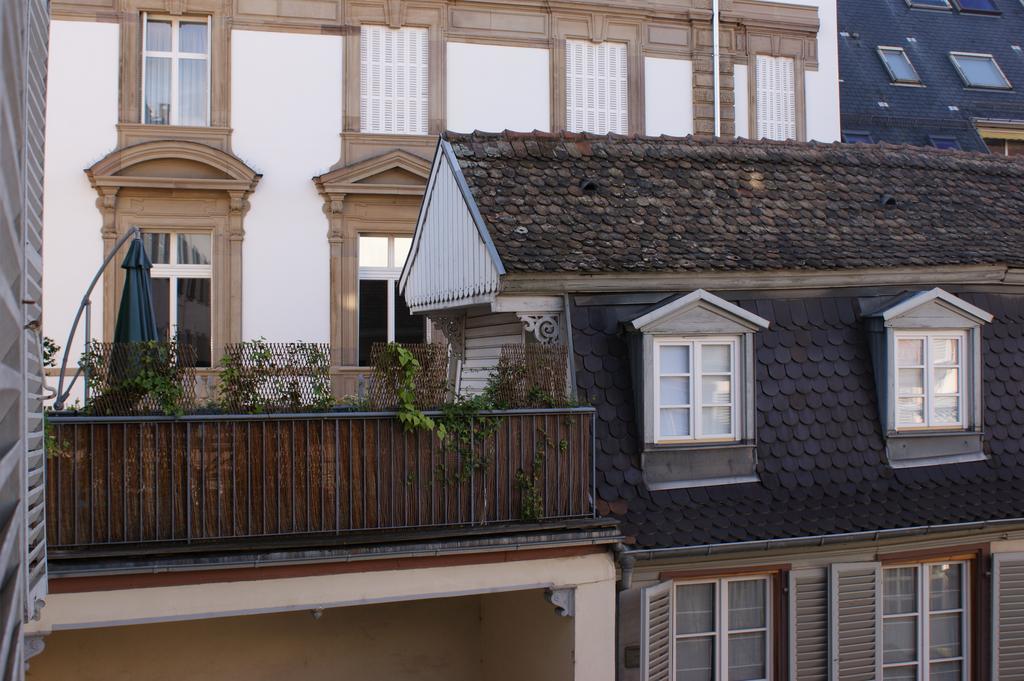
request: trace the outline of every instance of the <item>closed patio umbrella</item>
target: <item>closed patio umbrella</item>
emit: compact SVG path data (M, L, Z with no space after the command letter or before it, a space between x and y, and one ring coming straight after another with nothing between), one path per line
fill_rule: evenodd
M150 274L151 262L145 251L141 238L134 238L131 243L121 266L125 271L125 281L113 338L115 343L124 343L154 341L159 339L152 298L152 290Z

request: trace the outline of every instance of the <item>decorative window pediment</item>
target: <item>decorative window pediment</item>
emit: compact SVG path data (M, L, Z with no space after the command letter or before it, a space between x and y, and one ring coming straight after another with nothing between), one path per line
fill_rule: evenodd
M633 320L631 326L642 333L659 335L692 333L711 334L748 333L769 327L769 321L740 307L702 289L698 290L671 301Z

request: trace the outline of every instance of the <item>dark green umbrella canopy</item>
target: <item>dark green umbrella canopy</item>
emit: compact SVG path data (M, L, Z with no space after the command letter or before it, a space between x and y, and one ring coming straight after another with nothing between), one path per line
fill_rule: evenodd
M115 343L124 343L154 341L159 340L152 298L150 271L152 264L144 249L142 239L136 237L131 243L127 254L121 266L125 271L125 281L113 338Z

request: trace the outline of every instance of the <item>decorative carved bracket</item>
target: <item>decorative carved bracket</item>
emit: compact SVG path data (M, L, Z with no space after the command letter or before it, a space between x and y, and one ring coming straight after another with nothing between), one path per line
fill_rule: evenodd
M559 313L544 313L540 314L528 313L516 313L527 332L533 334L537 341L545 345L554 345L561 342L562 336L560 317Z
M449 344L452 354L455 359L460 360L464 358L464 333L465 315L460 313L448 314L435 313L427 316L442 332Z
M28 660L33 657L41 653L45 647L45 634L27 634L24 639L24 664L26 672L29 667Z
M555 606L556 614L565 617L575 617L575 587L560 587L558 588L548 588L545 592L545 597L548 602Z

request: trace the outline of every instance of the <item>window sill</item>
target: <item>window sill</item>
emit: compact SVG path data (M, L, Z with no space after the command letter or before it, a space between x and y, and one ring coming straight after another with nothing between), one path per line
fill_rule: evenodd
M119 123L117 127L118 131L118 146L121 148L145 142L173 140L190 141L208 145L224 151L228 151L232 129L228 127L202 126L180 126L134 123Z
M979 431L946 431L931 431L889 432L886 437L886 453L889 464L895 468L903 468L984 460L985 457L982 446L983 433Z
M656 490L757 482L756 469L755 444L747 442L721 442L716 443L706 443L659 445L647 444L642 455L642 465L645 482L649 489Z

